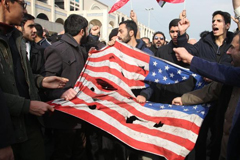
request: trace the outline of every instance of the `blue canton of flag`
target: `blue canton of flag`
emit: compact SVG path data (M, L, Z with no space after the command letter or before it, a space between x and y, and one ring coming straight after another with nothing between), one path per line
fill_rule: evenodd
M205 82L201 76L194 73L187 69L183 68L182 68L179 66L175 67L177 66L174 64L158 58L150 56L149 67L149 73L145 79L147 81L164 84L173 84L178 83L182 81L186 80L191 76L192 76L196 79L196 83L195 88L196 89L202 88L205 84Z

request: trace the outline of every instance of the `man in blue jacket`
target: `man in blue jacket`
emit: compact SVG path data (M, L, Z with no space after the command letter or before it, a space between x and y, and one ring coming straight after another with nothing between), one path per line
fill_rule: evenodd
M240 69L239 67L235 67L227 66L211 62L206 61L197 57L195 57L187 52L186 49L182 48L175 48L174 50L176 53L176 57L184 62L190 64L190 70L197 73L209 78L213 80L219 81L219 82L230 85L240 87ZM231 130L228 143L227 158L229 160L235 160L240 158L240 155L238 150L240 142L240 126L239 128L240 122L240 101L238 101L238 102L233 119L232 127ZM232 60L232 62L231 62L233 66L239 66L240 64L240 32L237 32L231 44L231 47L228 49L227 54L231 56Z

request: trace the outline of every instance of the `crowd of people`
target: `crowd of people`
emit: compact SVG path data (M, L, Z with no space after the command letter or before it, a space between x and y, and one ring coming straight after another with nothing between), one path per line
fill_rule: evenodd
M0 0L0 99L1 103L0 110L0 160L91 160L138 160L145 156L155 160L160 160L165 158L142 151L137 151L99 129L77 118L56 110L46 102L48 101L61 98L67 100L71 100L76 97L77 93L73 88L87 60L89 50L93 47L99 51L108 45L112 47L117 39L150 55L158 57L189 69L203 76L208 85L194 91L195 81L194 76L182 82L170 85L156 84L150 84L148 88L132 90L138 103L149 101L179 105L191 105L211 102L213 104L203 122L192 154L195 160L235 160L240 159L240 153L238 147L240 143L240 87L240 31L240 1L232 0L233 6L236 16L231 16L228 12L216 11L212 14L212 31L203 31L198 41L191 39L187 33L190 23L186 15L186 10L182 11L179 17L170 21L169 26L169 34L172 39L168 42L163 32L159 31L155 32L151 38L141 36L137 24L137 17L134 11L130 11L130 20L121 21L118 28L114 28L109 35L107 44L100 40L100 26L94 26L89 29L89 23L85 17L75 14L69 15L64 23L64 33L50 35L45 27L34 22L35 17L26 12L27 3L22 0ZM235 33L230 32L231 19L238 25ZM192 160L190 156L185 159Z

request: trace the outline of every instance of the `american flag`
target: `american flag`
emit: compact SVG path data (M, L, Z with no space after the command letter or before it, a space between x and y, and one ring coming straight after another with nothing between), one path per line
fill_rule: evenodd
M167 84L173 84L187 79L191 75L195 77L196 81L196 88L203 86L203 80L199 75L195 74L188 70L155 57L151 56L120 42L116 41L115 45L111 47L107 47L100 51L96 51L92 52L76 84L74 89L78 92L77 97L70 101L55 100L50 103L55 105L56 109L79 118L107 132L126 144L133 148L165 157L167 159L176 159L180 160L185 158L194 147L201 124L208 111L209 105L180 106L150 102L142 104L136 102L136 98L132 92L132 89L137 89L144 88L148 85L144 81Z

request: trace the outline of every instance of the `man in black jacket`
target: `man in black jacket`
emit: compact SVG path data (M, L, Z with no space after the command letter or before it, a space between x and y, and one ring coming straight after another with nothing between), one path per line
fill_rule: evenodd
M48 76L52 75L65 77L69 79L69 83L65 87L61 89L53 89L47 91L47 97L51 100L59 98L62 98L66 100L70 100L75 97L77 93L73 88L85 64L88 55L85 48L81 47L82 42L86 39L88 22L85 18L79 15L73 14L65 20L64 26L65 34L63 34L60 40L47 47L44 54L45 62L44 68L42 73L44 76ZM53 128L54 132L53 131L54 141L54 150L53 155L51 159L85 159L84 155L85 149L85 136L83 130L83 125L80 120L76 118L61 112L56 111L50 116L45 116L45 123L46 127Z
M157 84L157 89L155 89L153 96L154 94L154 96L152 100L153 101L161 103L169 103L169 105L176 96L180 96L185 93L193 90L195 85L194 83L194 79L195 78L191 77L187 80L176 84L168 85ZM181 20L179 19L173 19L169 24L169 32L171 39L171 40L168 44L161 47L157 52L156 56L181 66L184 67L188 67L189 65L182 62L177 61L173 48L178 46L177 39L179 30L178 27L178 22Z
M26 49L28 58L30 62L33 73L34 74L40 74L42 66L44 65L44 60L43 56L44 52L44 48L35 43L34 39L36 38L36 33L37 31L35 27L34 17L31 15L25 12L24 17L20 27L19 25L18 28L23 34L23 36L26 42Z

